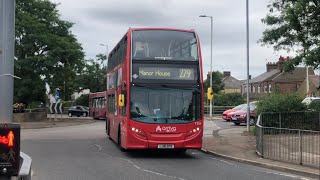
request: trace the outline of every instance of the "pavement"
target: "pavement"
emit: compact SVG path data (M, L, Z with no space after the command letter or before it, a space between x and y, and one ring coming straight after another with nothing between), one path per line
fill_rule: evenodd
M271 169L286 172L310 177L320 179L320 169L311 167L293 164L267 159L262 158L256 154L256 137L250 133L246 133L246 126L241 126L237 127L224 129L218 127L212 129L212 134L208 136L208 129L205 129L203 140L203 147L202 151L216 156L235 161L240 162L247 163L253 165ZM210 124L214 123L216 121L222 121L221 117L217 116L212 118L205 117L205 123Z
M255 136L252 135L246 132L246 127L242 126L230 128L221 128L215 125L215 121L221 121L221 117L218 116L211 119L207 117L205 119L205 128L203 140L203 147L202 151L209 154L231 160L238 162L250 164L252 165L285 172L320 179L320 169L288 163L266 159L259 157L256 153L255 140ZM21 125L22 129L35 129L55 127L72 126L91 123L98 121L88 118L75 117L73 118L65 118L54 120L54 119L45 121L37 122L22 122Z
M21 128L24 129L35 129L46 128L57 127L72 126L91 123L98 121L90 118L73 117L71 118L57 118L57 120L54 119L54 118L42 121L32 122L20 122Z

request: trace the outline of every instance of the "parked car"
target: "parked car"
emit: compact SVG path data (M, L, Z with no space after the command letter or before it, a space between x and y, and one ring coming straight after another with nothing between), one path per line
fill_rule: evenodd
M247 105L246 105L240 110L232 113L231 122L232 122L236 125L240 125L242 123L247 123ZM250 103L250 122L249 120L250 125L254 125L255 123L255 110L256 106L255 103Z
M229 109L223 112L222 114L222 118L227 121L230 121L231 119L231 117L232 113L242 109L246 104L243 104L239 105L231 109Z
M320 101L320 97L307 97L301 102L307 105L309 105L311 102L316 101Z
M73 106L69 108L68 111L68 116L70 117L74 116L74 115L78 117L83 116L85 117L88 116L89 112L89 108L84 106Z

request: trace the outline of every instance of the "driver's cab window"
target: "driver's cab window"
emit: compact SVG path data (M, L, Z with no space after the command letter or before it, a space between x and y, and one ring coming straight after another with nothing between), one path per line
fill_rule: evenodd
M144 42L139 41L135 42L134 47L134 53L133 55L136 59L137 57L140 58L138 57L142 58L149 57L149 50L148 43Z

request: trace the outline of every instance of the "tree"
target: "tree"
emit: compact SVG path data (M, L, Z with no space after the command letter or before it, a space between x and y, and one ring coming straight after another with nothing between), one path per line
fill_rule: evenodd
M98 59L94 60L92 59L88 60L83 69L80 75L76 78L81 90L84 89L90 89L91 92L95 92L104 91L106 90L106 67L103 65L106 59L106 55L100 54L99 54L95 57Z
M268 6L270 13L261 21L270 27L263 32L263 36L260 42L264 45L273 45L275 50L284 50L293 51L297 54L285 66L286 71L292 70L296 66L303 62L308 65L318 68L320 64L320 22L319 18L320 10L320 4L319 0L272 0Z
M38 101L45 102L46 98L46 84L52 89L59 87L61 90L61 97L65 97L69 99L71 95L78 87L74 81L75 77L80 73L84 65L84 54L80 45L75 37L71 32L72 23L67 21L61 20L57 9L57 5L47 0L17 0L16 5L16 10L15 55L17 59L15 62L15 74L23 79L15 81L15 101L21 102L28 104L34 101Z
M223 77L223 73L222 73L218 71L213 71L212 74L212 83L213 93L217 93L221 90L223 90L224 86L224 84L222 82ZM207 79L205 80L204 85L205 90L206 92L209 86L210 88L210 71L207 75Z
M75 105L78 105L87 106L88 108L89 104L89 95L87 94L83 94L85 95L81 95L77 100L76 98Z

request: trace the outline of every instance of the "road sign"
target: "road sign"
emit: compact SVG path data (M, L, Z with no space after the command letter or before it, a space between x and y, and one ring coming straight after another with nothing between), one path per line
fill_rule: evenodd
M51 103L50 106L50 113L53 114L62 114L63 112L63 104L61 103Z
M20 125L18 124L14 124L0 123L0 178L3 174L3 176L17 176L19 172L20 160Z
M60 98L59 93L59 89L58 87L55 91L54 97L56 101L56 104L58 102Z

